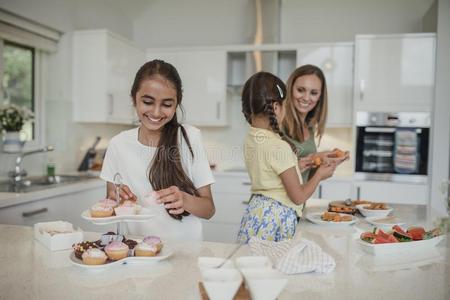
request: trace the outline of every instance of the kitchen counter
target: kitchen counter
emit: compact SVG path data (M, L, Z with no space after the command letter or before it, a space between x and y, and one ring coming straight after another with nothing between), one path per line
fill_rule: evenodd
M236 246L232 244L205 242L180 243L170 245L174 250L174 255L167 260L148 265L122 265L102 271L87 270L72 265L69 259L70 251L51 252L34 240L31 227L0 225L0 238L2 245L0 252L0 299L200 299L197 287L200 275L197 265L197 256L213 256L224 257ZM289 282L278 299L397 299L450 299L450 265L448 257L450 247L449 236L438 246L425 253L415 255L403 252L401 256L377 257L364 253L355 241L360 232L371 228L362 220L352 227L321 226L302 221L299 226L302 236L317 243L336 260L336 268L332 273L325 275L312 273L289 276ZM395 211L397 215L412 224L428 225L433 222L427 219L426 207L418 206L397 206ZM307 206L309 211L323 210L323 202L317 201ZM248 246L244 246L234 256L241 256L250 254ZM87 233L84 239L97 239L99 234Z
M46 189L32 192L22 193L0 193L0 208L26 203L68 194L76 192L84 191L102 186L106 187L105 183L102 179L94 177L77 182L73 183L61 184L50 186Z

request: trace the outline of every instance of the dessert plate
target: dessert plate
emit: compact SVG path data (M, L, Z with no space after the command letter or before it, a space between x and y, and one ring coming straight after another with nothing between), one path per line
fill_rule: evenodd
M95 224L103 225L115 223L124 221L131 222L142 222L152 218L154 215L148 208L139 207L137 215L126 215L106 217L91 217L90 211L89 209L82 212L81 217Z
M306 215L306 219L313 223L320 225L351 225L357 222L358 218L352 215L346 214L340 214L339 212L339 215L346 216L351 216L353 220L349 221L334 222L332 221L325 221L321 219L321 215L324 213L318 212L314 213L310 213Z
M156 256L150 257L142 257L130 256L117 261L113 261L100 265L88 265L83 263L82 260L77 258L73 252L70 255L70 260L72 264L82 268L94 270L99 270L106 269L111 267L131 263L135 264L141 263L141 264L145 263L149 263L156 262L167 259L173 255L173 250L165 244L160 252Z

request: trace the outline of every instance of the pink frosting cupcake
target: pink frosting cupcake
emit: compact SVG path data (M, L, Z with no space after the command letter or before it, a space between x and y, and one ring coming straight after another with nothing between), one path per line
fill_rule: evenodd
M145 243L149 245L156 246L158 253L161 250L162 246L162 242L160 238L156 236L148 236L143 239L142 243Z
M114 207L114 211L117 216L130 215L136 215L137 213L137 207L135 203L131 201L127 200L122 203L122 204L115 208Z
M84 264L93 265L100 265L105 263L107 259L107 257L105 253L101 250L96 248L91 248L82 253L82 259Z
M102 205L114 208L118 206L118 205L117 201L111 199L105 198L107 199L104 199L100 201L99 200L99 204L103 204Z
M128 256L129 247L124 243L122 242L117 241L113 241L105 247L105 251L108 257L112 260L119 260L124 258Z

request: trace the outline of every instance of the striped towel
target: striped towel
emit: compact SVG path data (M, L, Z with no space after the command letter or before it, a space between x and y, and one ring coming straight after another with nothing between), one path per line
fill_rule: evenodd
M271 260L277 270L286 274L295 274L313 272L327 274L333 271L336 265L334 258L322 251L322 249L314 242L303 238L299 240L290 239L278 242L263 240L253 236L248 243L254 255L268 256Z

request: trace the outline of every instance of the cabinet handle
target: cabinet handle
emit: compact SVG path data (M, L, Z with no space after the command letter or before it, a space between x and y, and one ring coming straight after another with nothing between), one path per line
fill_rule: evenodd
M219 102L217 102L216 113L216 118L219 119L220 119L221 103Z
M363 101L364 99L365 83L364 79L361 79L360 82L360 101Z
M242 185L246 186L250 186L251 184L251 182L242 182Z
M322 185L319 185L319 189L318 194L319 199L322 199Z
M48 208L40 208L42 209L37 209L33 211L23 212L22 215L24 218L33 216L39 214L44 213L48 211Z
M108 96L108 105L109 103L108 108L108 115L113 115L114 111L114 98L112 93L109 93Z
M360 192L361 190L359 186L357 188L357 193L356 200L360 200Z

